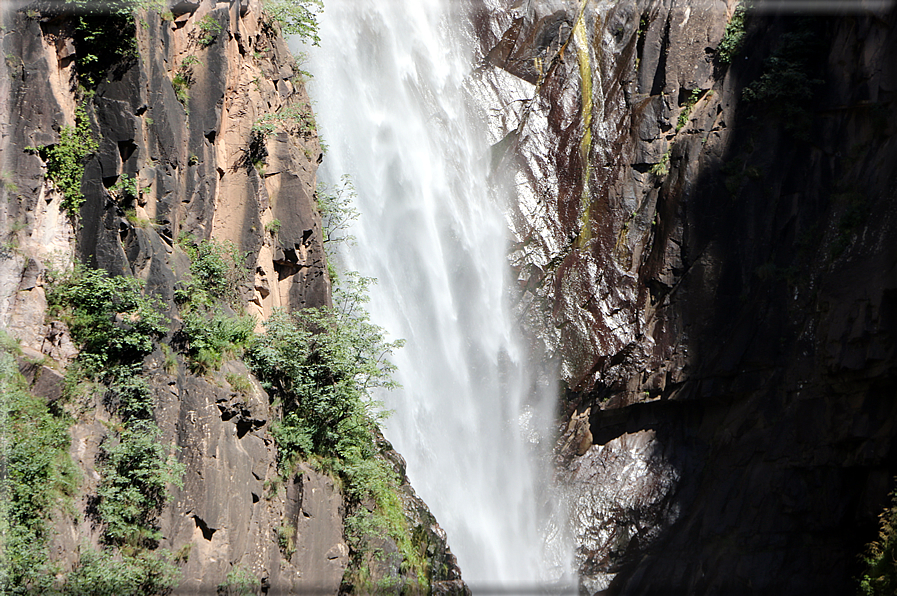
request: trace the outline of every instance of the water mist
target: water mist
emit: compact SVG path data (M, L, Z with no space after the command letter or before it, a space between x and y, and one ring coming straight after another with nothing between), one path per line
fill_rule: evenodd
M395 355L401 389L380 396L393 412L383 432L406 459L409 479L447 532L449 544L472 590L529 588L559 579L568 570L568 557L557 517L551 513L551 473L547 454L555 396L552 371L536 359L520 335L507 256L508 226L502 209L509 193L489 180L489 149L483 125L464 86L473 69L473 39L466 35L465 2L406 0L328 0L321 22L321 47L310 51L311 88L321 134L328 148L319 179L332 184L347 173L355 184L360 218L352 231L358 242L341 256L345 266L380 280L371 290L371 320L408 344Z

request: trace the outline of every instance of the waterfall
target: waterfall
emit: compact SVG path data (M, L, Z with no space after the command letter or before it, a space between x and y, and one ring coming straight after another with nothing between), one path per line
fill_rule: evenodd
M392 413L383 432L406 459L408 477L448 534L448 541L473 592L529 587L560 579L568 564L558 537L560 525L550 511L549 423L553 418L555 373L533 358L518 330L508 258L508 227L503 208L510 193L489 181L489 147L484 126L464 86L473 69L474 43L461 10L465 3L454 0L328 0L321 21L321 47L310 49L311 88L319 129L328 149L319 176L327 184L348 173L356 186L359 219L352 231L358 242L341 256L347 267L380 280L371 290L371 320L408 343L394 356L402 389L380 395Z

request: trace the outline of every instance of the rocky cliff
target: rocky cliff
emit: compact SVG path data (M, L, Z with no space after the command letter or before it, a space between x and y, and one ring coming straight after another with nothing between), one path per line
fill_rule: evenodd
M851 593L859 570L857 555L871 538L897 468L894 437L895 195L895 10L848 4L838 12L790 12L769 1L745 12L736 2L657 0L616 3L559 1L479 2L475 20L483 61L473 86L491 121L498 172L516 183L519 201L510 221L517 241L512 257L523 295L519 310L533 331L559 356L568 388L557 452L570 499L582 589L587 593Z
M172 3L112 2L98 13L94 2L6 3L0 11L0 40L5 58L0 73L0 328L21 374L3 368L4 426L4 498L13 503L2 517L10 536L34 536L33 551L15 553L13 538L3 544L2 588L71 593L153 593L173 588L175 593L328 593L402 589L409 592L465 593L465 588L443 532L405 479L402 459L381 439L376 439L376 469L396 480L398 519L370 550L343 522L364 508L376 515L380 501L349 496L337 468L312 459L285 470L271 429L284 412L280 398L265 390L239 357L241 350L201 348L196 339L251 319L257 330L274 311L328 306L331 301L314 172L322 156L302 73L275 23L258 1L219 2L198 0ZM50 424L68 428L49 445L74 464L73 485L60 491L30 486L42 477L60 479L58 470L42 467L30 477L16 465L37 467L36 453L21 457L15 446L31 444L15 434L26 427L24 402ZM74 263L145 282L144 294L167 324L135 340L133 333L152 315L126 306L125 286L93 277L95 292L68 303L51 295ZM83 323L70 313L96 301L113 285L116 303L97 306L110 317L95 319L112 337L138 341L115 353L108 345L88 347ZM128 471L132 490L109 479L157 448L126 440L152 426L151 442L168 455L169 484ZM114 534L112 510L118 498L128 520L142 515L144 538ZM60 497L25 515L15 499L29 491ZM233 269L213 270L201 284L197 263L225 260ZM85 353L109 365L80 380L71 371L86 370ZM158 498L157 509L129 510L148 495ZM229 299L204 303L212 283ZM134 409L134 395L151 405L143 414ZM144 449L117 460L124 447ZM135 377L121 377L125 364Z

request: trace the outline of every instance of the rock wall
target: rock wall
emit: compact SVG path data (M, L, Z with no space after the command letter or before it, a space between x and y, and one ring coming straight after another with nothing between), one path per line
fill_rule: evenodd
M44 366L21 362L34 393L55 401L62 393L62 371L78 352L62 322L45 319L47 267L65 268L74 258L117 275L133 275L146 281L146 290L164 300L175 331L179 322L173 298L177 283L189 269L189 260L177 242L183 236L232 242L251 265L251 275L237 292L248 313L263 321L275 308L294 309L330 304L320 216L314 199L316 166L323 159L311 108L298 65L258 0L223 2L199 0L169 3L167 12L137 12L136 53L114 64L92 93L78 88L78 69L88 62L73 42L75 16L61 3L46 2L0 7L0 40L5 58L0 76L0 214L0 326L18 340L27 358L49 357ZM188 553L176 594L214 593L232 570L244 570L260 581L262 593L338 593L350 555L343 529L344 499L337 481L307 465L282 486L270 426L279 411L239 359L226 362L221 370L204 376L193 374L180 354L173 365L161 347L146 359L143 367L156 401L155 416L165 444L174 443L186 468L183 488L172 487L173 498L160 515L163 548ZM78 515L58 518L51 556L67 571L77 564L80 547L99 541L99 531L87 513L99 480L95 458L113 420L98 394L71 428L71 455L84 476L75 505ZM85 200L76 217L63 212L63 195L46 177L46 165L37 151L26 149L59 143L61 127L74 125L76 106L83 105L100 148L86 160L82 189ZM412 531L426 538L434 570L432 589L446 593L467 592L444 533L404 479L403 492ZM249 379L250 389L230 387L228 374ZM137 183L134 197L120 191L121 182Z
M737 5L733 2L657 0L619 3L546 1L536 3L481 1L474 19L484 59L473 86L494 131L496 171L516 183L519 201L510 221L517 241L512 257L523 293L520 308L531 329L559 356L568 387L557 454L570 498L582 589L586 592L637 593L848 593L859 570L856 556L875 535L875 522L897 470L894 436L895 314L894 190L895 132L894 8L796 15L771 9L749 12L743 45L728 65L718 48Z

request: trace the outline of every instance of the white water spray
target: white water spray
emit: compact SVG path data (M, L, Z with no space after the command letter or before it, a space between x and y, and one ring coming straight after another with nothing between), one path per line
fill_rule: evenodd
M537 462L554 405L553 374L530 360L530 351L517 332L519 323L512 311L507 249L508 230L502 207L502 194L488 182L489 149L483 124L473 115L464 85L473 68L473 40L465 35L464 16L450 13L465 3L449 0L328 0L321 24L322 47L311 52L312 88L320 131L329 149L319 176L330 184L347 172L355 183L360 221L352 231L358 242L345 256L348 266L380 281L371 289L371 320L408 344L394 356L402 389L381 396L393 412L384 433L406 459L409 479L445 529L466 581L475 590L533 588L567 573L566 551L547 538L558 525L546 512L550 470Z

